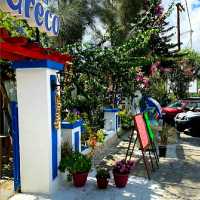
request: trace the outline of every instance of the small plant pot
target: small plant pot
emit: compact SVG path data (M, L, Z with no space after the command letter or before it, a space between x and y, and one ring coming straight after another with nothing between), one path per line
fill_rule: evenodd
M108 182L107 178L97 178L97 185L99 189L106 189L108 185L109 180Z
M166 157L166 153L167 149L166 145L159 145L159 157Z
M121 174L114 172L113 171L114 179L116 187L121 188L125 187L127 185L128 179L128 174L123 175L125 174Z
M88 172L84 172L82 173L74 173L73 176L73 183L75 187L83 187L86 183L88 175Z

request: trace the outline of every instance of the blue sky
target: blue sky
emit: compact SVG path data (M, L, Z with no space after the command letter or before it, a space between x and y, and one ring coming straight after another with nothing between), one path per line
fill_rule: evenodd
M188 4L189 11L191 19L192 28L194 32L193 33L193 43L192 41L193 47L194 49L200 52L200 0L187 0ZM190 30L190 28L188 18L186 12L182 12L181 15L180 20L181 18L181 40L183 43L183 47L190 47L190 34L186 32ZM176 10L174 10L174 11L170 17L169 18L170 25L172 25L176 26ZM163 4L165 8L168 8L169 4L173 1L171 0L163 0ZM186 8L185 0L178 0L175 2L181 2L184 7ZM175 41L176 41L176 36L172 39Z

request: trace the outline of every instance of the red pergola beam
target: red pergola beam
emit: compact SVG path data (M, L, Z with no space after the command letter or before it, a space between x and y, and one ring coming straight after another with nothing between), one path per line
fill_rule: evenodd
M2 28L0 28L0 38L2 41L0 40L0 58L9 60L14 61L12 60L33 59L38 59L40 60L47 59L58 62L59 63L64 64L67 62L71 62L73 58L69 55L65 54L61 54L58 52L50 48L44 48L39 45L39 43L34 42L30 43L27 38L23 37L13 37L11 38L9 33L6 29Z
M5 28L0 28L0 38L4 39L5 38L10 38L10 34L9 33Z
M12 45L8 43L4 42L3 42L1 43L0 44L1 48L6 51L9 52L11 52L15 54L29 58L36 59L46 59L46 56L41 54L41 53L36 52L30 49L19 46Z
M24 37L13 37L11 38L4 38L3 41L11 44L22 46L24 46L28 44L28 39Z
M0 58L10 61L17 61L25 59L25 57L18 55L14 54L4 51L0 51Z

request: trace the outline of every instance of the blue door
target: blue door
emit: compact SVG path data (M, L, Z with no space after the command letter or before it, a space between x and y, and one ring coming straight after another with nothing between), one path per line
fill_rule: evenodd
M52 145L52 179L55 179L57 176L58 165L57 150L57 139L58 141L57 134L57 130L54 126L55 117L56 113L56 89L55 85L57 81L55 80L57 80L55 75L51 75L50 77L51 93L51 119L52 119L51 123L52 131L51 129Z
M18 119L18 110L17 103L15 102L11 102L10 107L11 105L12 121L12 131L13 149L13 171L14 183L14 187L15 191L21 190L20 189L21 184L20 181L20 155L19 140L19 136Z

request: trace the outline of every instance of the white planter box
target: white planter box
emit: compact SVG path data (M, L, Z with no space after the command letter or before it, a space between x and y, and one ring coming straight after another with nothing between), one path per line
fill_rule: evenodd
M73 151L77 151L81 152L81 129L82 121L78 120L72 124L68 122L63 121L61 126L62 128L62 132L61 136L62 140L62 144L67 142L69 144Z

